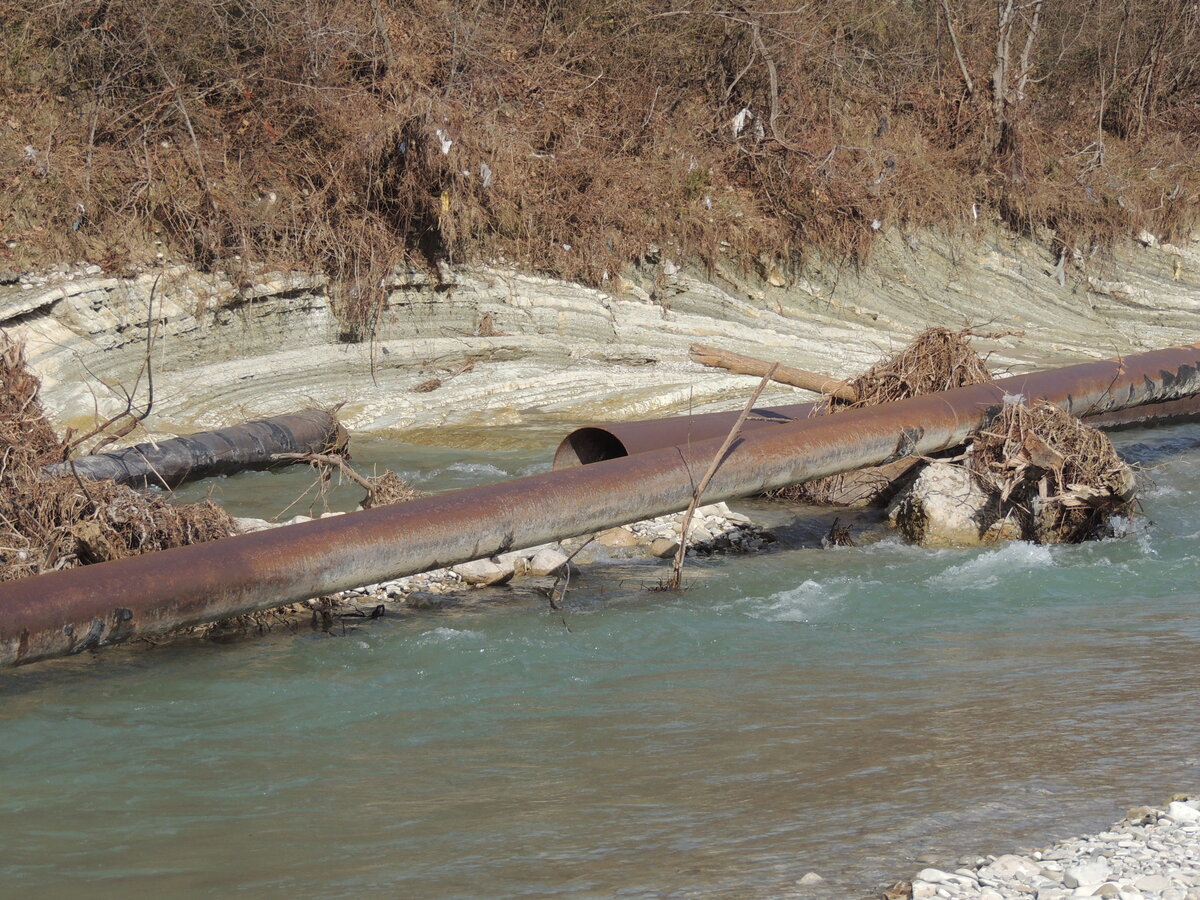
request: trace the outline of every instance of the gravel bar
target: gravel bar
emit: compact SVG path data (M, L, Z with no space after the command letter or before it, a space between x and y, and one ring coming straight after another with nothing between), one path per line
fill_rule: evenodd
M1068 839L1036 852L983 857L974 866L949 872L931 868L922 869L910 883L898 883L884 893L887 900L945 898L952 900L1063 900L1080 897L1119 898L1123 900L1200 900L1200 794L1174 795L1165 808L1141 807L1130 810L1124 819L1096 835Z

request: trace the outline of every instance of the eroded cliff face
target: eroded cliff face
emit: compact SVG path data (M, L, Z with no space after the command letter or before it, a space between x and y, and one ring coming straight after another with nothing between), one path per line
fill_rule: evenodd
M471 268L445 272L440 285L421 275L397 277L373 341L344 342L324 278L296 273L267 276L249 288L178 266L129 278L67 273L0 286L0 327L25 342L32 367L43 380L43 404L60 423L81 426L122 409L146 358L147 336L153 330L154 411L145 424L151 435L190 431L307 406L347 401L342 417L352 429L391 432L417 442L478 443L480 426L506 424L559 429L576 422L644 417L737 405L756 380L706 369L686 360L690 343L702 342L839 376L856 373L924 327L977 325L986 330L1025 332L980 343L994 369L1018 370L1200 341L1200 234L1185 246L1159 245L1148 236L1107 260L1061 266L1038 245L1003 233L971 241L920 233L891 235L866 267L812 265L797 273L704 273L658 259L601 290L499 268ZM774 387L764 399L794 402L812 395ZM492 432L488 442L526 440L515 430ZM414 392L413 388L438 377L444 383L434 391ZM144 402L148 381L143 375L137 392Z

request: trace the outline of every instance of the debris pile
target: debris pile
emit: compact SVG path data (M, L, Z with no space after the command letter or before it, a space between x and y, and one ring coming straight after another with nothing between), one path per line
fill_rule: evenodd
M870 407L911 397L994 381L984 362L971 345L970 337L995 337L1000 335L982 334L969 328L957 330L942 328L930 328L920 333L906 348L873 366L864 373L847 382L857 398L851 403L830 398L826 402L828 412L833 413L850 409Z
M994 422L975 436L966 462L973 475L991 494L999 517L1019 522L1023 539L1044 543L1074 543L1111 534L1111 519L1132 516L1137 483L1132 468L1120 458L1107 435L1049 403L1009 403Z
M930 328L920 333L906 348L874 365L864 373L845 383L856 399L848 402L827 394L819 410L826 415L848 410L870 407L925 394L994 381L984 361L970 344L972 336L995 337L968 329ZM768 492L768 498L789 502L842 506L875 504L888 500L897 481L915 465L916 460L908 459L890 464L822 478Z
M0 581L12 580L49 571L131 556L145 552L224 537L237 532L231 517L211 502L182 507L111 482L86 482L73 476L41 477L42 465L62 460L68 452L47 421L38 399L39 380L26 369L22 347L0 336L0 500Z

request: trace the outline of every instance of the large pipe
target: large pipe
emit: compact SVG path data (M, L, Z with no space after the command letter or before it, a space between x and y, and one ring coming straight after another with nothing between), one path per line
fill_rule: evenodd
M73 474L91 480L108 480L137 487L154 486L172 488L190 480L254 469L277 467L290 464L277 458L282 454L303 454L327 452L345 440L346 434L333 412L311 408L297 413L250 421L221 429L139 444L124 449L86 456L45 466L43 473L49 476L69 476Z
M681 510L722 443L720 438L599 463L261 532L0 584L0 664L19 664L272 607ZM877 407L752 431L736 440L716 471L704 499L711 501L734 498L802 481L955 446L999 412L1007 390L994 384L969 387ZM1111 410L1200 393L1200 344L1116 360L1089 364L1007 380L1008 392L1045 398L1072 412Z
M585 465L672 446L689 444L725 436L736 420L738 411L710 413L584 426L569 433L557 447L553 460L555 470ZM1107 412L1103 414L1088 413L1081 417L1088 423L1103 430L1116 430L1153 424L1159 425L1200 420L1200 397L1187 397L1178 400L1148 403L1138 407ZM749 431L810 418L816 413L818 402L755 409L742 430ZM997 380L996 385L1013 391L1023 375Z

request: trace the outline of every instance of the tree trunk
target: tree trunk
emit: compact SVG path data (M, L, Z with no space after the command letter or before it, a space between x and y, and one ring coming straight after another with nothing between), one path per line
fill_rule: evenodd
M690 349L688 358L703 365L727 370L735 374L764 376L773 365L768 362L706 345L695 344ZM855 392L840 380L831 377L784 365L778 365L771 380L821 394L827 394L847 402L854 402L856 398Z

